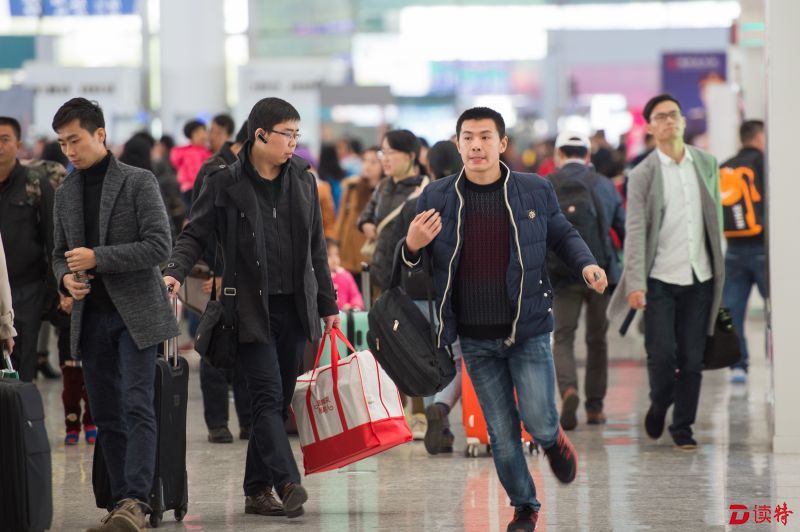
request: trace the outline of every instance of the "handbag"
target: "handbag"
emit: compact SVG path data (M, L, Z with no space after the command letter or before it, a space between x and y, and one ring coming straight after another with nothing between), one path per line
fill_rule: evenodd
M185 279L178 292L178 297L183 304L189 309L201 315L210 300L210 294L205 293L202 288L204 283L211 278L214 274L213 270L203 261L198 261L192 269Z
M367 341L373 355L402 392L412 397L429 396L441 391L452 381L457 373L450 348L439 347L434 330L434 318L431 273L429 269L430 261L426 259L426 287L428 307L428 316L419 310L414 301L400 284L400 260L396 259L389 290L382 293L369 312L368 316L369 326ZM402 240L398 245L398 252L403 244Z
M727 308L721 307L717 317L713 336L707 338L703 359L704 369L709 370L725 368L732 366L741 360L742 356L739 338L734 328L730 312Z
M238 218L236 209L228 207L226 211L227 223L227 237L225 243L225 257L228 261L225 265L223 276L223 289L219 301L217 295L216 276L212 281L212 288L209 301L200 319L195 339L195 349L204 359L207 363L216 368L223 369L230 369L235 367L238 347L238 329L235 308L235 300L237 293L235 286L235 278L237 243L237 228Z
M398 389L369 351L356 352L341 330L335 328L323 337L318 349L313 369L298 378L292 401L292 410L296 419L306 475L340 468L412 440L412 435L405 417ZM318 366L327 340L331 342L331 365ZM337 339L343 341L352 354L340 360Z

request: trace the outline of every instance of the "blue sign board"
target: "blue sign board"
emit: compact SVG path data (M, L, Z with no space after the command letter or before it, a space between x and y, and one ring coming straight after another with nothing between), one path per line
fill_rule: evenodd
M12 16L91 16L114 15L132 15L137 13L137 0L10 0L10 12Z
M697 53L668 53L662 55L662 90L674 96L680 101L683 112L687 119L686 133L688 137L705 133L706 129L706 111L705 107L706 89L709 84L724 82L727 77L727 61L725 52L701 52Z

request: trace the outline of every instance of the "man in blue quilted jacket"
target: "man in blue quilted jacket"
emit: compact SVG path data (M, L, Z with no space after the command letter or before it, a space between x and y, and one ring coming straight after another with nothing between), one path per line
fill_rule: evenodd
M460 336L465 363L486 419L495 467L516 512L507 531L534 531L540 507L521 443L520 421L545 453L558 480L567 484L575 479L578 461L575 450L560 427L555 401L555 371L549 336L553 329L552 290L546 271L547 249L554 251L589 286L601 294L607 286L607 278L583 240L561 212L552 184L536 175L513 172L499 160L508 143L503 117L492 109L482 107L466 110L457 121L457 144L465 166L460 173L431 183L422 193L401 254L406 266L414 270L424 267L423 261L431 261L439 318L438 343L444 347Z

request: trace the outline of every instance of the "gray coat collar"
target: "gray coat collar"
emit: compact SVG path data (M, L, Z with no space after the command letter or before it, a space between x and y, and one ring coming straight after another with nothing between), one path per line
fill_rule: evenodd
M68 234L77 241L71 243L71 248L85 246L84 205L84 175L79 171L74 171L62 185L65 190L65 196L69 198L69 208L65 211L66 224L73 229ZM99 214L99 246L106 246L107 233L111 216L113 209L126 178L121 169L120 164L112 155L103 182Z

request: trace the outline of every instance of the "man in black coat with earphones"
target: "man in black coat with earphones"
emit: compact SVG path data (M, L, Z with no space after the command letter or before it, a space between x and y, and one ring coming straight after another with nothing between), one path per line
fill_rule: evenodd
M307 497L284 427L307 340L319 339L321 332L320 317L325 322L325 332L338 325L338 308L330 274L316 182L308 170L310 164L293 154L298 141L300 116L291 104L277 98L264 98L252 108L248 121L248 140L241 149L238 160L228 166L221 165L204 186L193 206L190 221L179 237L164 273L164 281L174 294L205 248L207 241L215 236L226 250L228 209L238 210L234 286L223 286L222 297L234 297L238 330L238 368L246 377L252 405L252 426L244 478L245 512L250 514L300 516ZM231 264L230 257L225 256L225 264Z

